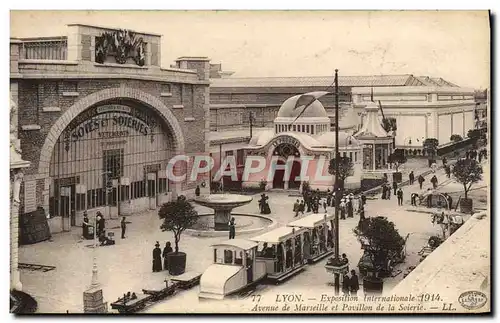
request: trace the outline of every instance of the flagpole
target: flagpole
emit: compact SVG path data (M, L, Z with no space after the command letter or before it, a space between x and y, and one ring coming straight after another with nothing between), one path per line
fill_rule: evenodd
M335 133L335 185L334 183L335 191L335 215L334 219L335 223L334 228L335 228L334 237L334 260L337 265L340 261L339 248L339 208L340 202L339 179L339 113L339 99L338 76L338 69L335 69ZM335 294L338 295L340 290L340 273L336 271L334 275L335 279Z

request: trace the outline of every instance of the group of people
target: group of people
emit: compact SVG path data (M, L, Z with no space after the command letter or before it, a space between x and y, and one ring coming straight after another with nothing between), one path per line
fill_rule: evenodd
M473 149L467 151L465 155L466 159L474 159L481 163L482 159L487 157L487 152L486 148L484 148L478 151Z
M259 204L260 214L270 214L271 212L271 210L269 206L269 201L268 203L269 198L265 193L261 194L261 198L258 202Z
M86 211L84 211L83 216L82 228L82 232L83 238L88 239L94 239L94 231L95 229L95 234L99 241L101 246L114 245L115 241L110 237L106 236L105 221L104 217L100 211L96 211L95 226L91 225ZM122 237L124 237L124 230L122 227Z
M153 272L160 272L163 270L167 270L169 269L168 258L168 254L173 252L173 250L169 241L167 241L163 251L161 250L159 242L157 241L154 248L152 253L153 257L152 268ZM164 258L163 263L163 267L161 258L163 257Z
M350 277L346 274L343 275L342 282L342 291L344 295L351 296L356 296L359 289L359 280L355 270L351 270L351 275Z

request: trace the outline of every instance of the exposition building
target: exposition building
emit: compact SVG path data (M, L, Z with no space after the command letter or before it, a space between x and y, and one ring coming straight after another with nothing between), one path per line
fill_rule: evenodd
M409 75L351 76L339 75L339 82L339 138L339 148L341 155L350 157L354 164L354 175L347 178L348 186L358 186L362 177L377 177L390 171L387 158L395 148L404 149L409 156L420 156L424 154L422 144L426 138L437 138L440 146L448 144L452 135L467 137L468 130L476 128L478 122L486 117L486 102L476 102L473 89L462 88L441 78L422 77ZM223 72L220 64L212 65L210 93L210 152L216 164L229 155L236 156L237 164L241 167L247 155L280 155L282 160L291 153L297 156L305 154L331 157L334 149L335 111L333 90L333 77L262 77L236 78L229 72ZM297 118L300 111L295 103L299 95L320 91L330 92L319 97L309 108L306 113ZM267 188L300 188L300 183L284 179L278 170L275 177L267 183ZM263 177L256 176L240 186L257 186ZM392 121L395 127L387 131L381 126L383 117ZM327 190L331 183L324 182L313 187ZM295 163L290 173L297 174L299 167ZM225 181L226 186L235 185L230 181ZM280 145L287 146L284 152Z
M183 182L172 183L167 179L166 166L172 157L179 154L194 155L208 151L209 87L209 59L201 57L184 57L177 59L175 68L161 68L161 35L84 25L68 25L68 35L59 37L22 39L10 39L10 88L12 101L18 107L12 120L17 129L23 159L32 163L23 170L24 180L20 193L20 213L27 213L42 207L49 216L50 232L66 231L81 224L83 211L87 210L91 218L99 209L107 219L153 209L180 194L192 194L197 184L187 179ZM180 172L187 166L177 162L175 171Z

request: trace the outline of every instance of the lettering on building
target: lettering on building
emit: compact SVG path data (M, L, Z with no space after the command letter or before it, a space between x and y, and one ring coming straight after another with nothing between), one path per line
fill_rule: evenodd
M287 136L282 136L275 139L272 144L275 148L276 147L282 144L289 144L297 148L300 148L300 142L294 138Z
M103 139L122 137L126 137L130 135L129 129L146 136L151 135L158 124L153 117L145 112L135 108L121 105L106 105L89 109L79 115L71 122L66 131L66 141L75 142L96 131L99 131L98 136ZM107 131L109 126L113 126L116 131Z

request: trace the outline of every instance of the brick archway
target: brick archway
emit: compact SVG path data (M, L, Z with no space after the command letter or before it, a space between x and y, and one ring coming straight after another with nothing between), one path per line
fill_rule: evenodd
M184 139L181 127L175 116L167 106L156 97L148 93L133 88L121 87L115 88L105 89L91 94L79 100L66 111L52 126L46 138L40 153L40 157L38 167L38 176L48 177L51 158L56 143L63 132L72 120L78 115L90 107L103 101L119 98L132 99L143 103L155 110L163 119L168 128L173 133L175 153L180 154L184 152L185 146Z

